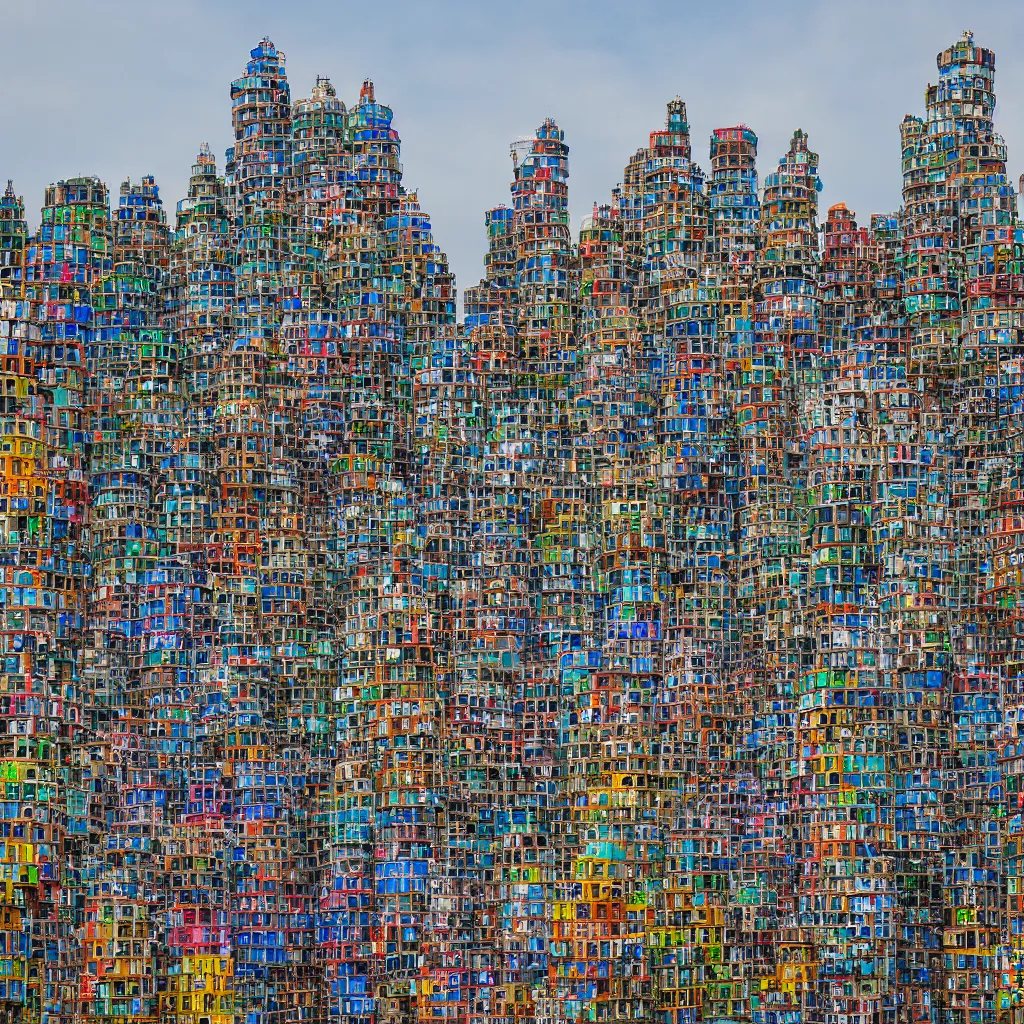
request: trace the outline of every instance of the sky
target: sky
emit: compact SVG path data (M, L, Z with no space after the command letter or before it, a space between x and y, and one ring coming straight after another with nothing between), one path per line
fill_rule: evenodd
M707 168L710 131L744 122L759 135L759 173L772 170L795 128L805 129L820 160L822 219L829 204L844 201L866 223L870 213L895 210L900 200L899 122L906 113L923 113L926 83L937 80L935 55L971 28L978 43L996 50L997 128L1009 143L1009 174L1015 183L1024 166L1024 4L1016 0L965 3L961 0L755 0L514 0L0 0L6 54L0 77L0 178L13 178L35 226L46 183L80 174L98 174L115 194L122 179L154 173L169 213L185 192L191 164L201 142L209 141L223 169L223 153L231 140L229 87L264 34L285 52L293 100L308 95L318 74L329 76L347 104L356 101L362 79L373 78L378 100L392 106L402 143L405 186L417 189L463 290L482 275L485 209L508 201L512 169L508 145L552 115L564 130L569 148L572 227L620 181L627 159L665 119L665 103L678 94L687 102L695 160Z

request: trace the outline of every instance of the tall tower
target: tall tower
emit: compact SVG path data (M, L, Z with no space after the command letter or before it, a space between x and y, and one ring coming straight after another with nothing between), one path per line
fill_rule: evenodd
M214 465L211 436L216 361L221 347L231 342L233 321L233 272L227 263L230 226L224 199L224 185L209 147L203 144L193 163L187 196L179 201L170 255L170 278L165 324L180 353L183 402L182 424L160 466L158 530L168 552L148 609L173 640L168 644L175 653L160 655L176 667L176 684L159 713L172 719L164 728L165 741L184 760L178 790L168 802L166 836L160 851L165 915L162 922L165 954L160 1005L161 1020L191 1024L193 1006L202 1005L214 1024L229 1024L233 1018L233 960L230 955L224 785L218 757L224 705L213 657L216 582L209 563L218 561L213 535Z
M555 1013L562 1018L624 1015L627 1005L640 1015L650 1016L650 965L645 932L651 926L664 857L659 764L653 726L661 686L664 594L668 580L664 511L656 480L656 393L651 353L641 328L634 277L623 241L619 208L598 206L581 231L578 341L571 406L572 482L586 485L541 506L559 542L544 549L558 551L556 567L546 570L545 586L573 609L579 641L562 656L562 711L558 752L566 767L560 785L565 806L557 840L566 845L552 894L554 918L551 952ZM604 919L623 940L623 947L600 945ZM607 977L607 984L595 991L592 977Z
M980 366L959 367L960 308L966 291L964 231L970 225L970 204L961 212L961 169L980 160L981 135L992 145L994 55L977 47L967 35L938 57L939 83L927 88L925 119L907 116L900 127L903 146L903 296L911 336L910 382L920 393L920 450L910 452L918 480L903 518L900 559L886 585L903 609L899 627L900 702L910 710L898 714L901 743L924 739L925 747L911 755L899 750L898 802L920 804L920 812L906 812L896 831L902 877L898 889L912 903L922 902L914 890L929 886L931 907L927 927L906 931L897 957L914 968L907 981L921 980L919 964L930 961L929 997L952 1020L965 1020L972 1011L991 1012L991 999L968 997L967 964L980 976L994 966L987 958L995 913L984 861L988 813L975 799L964 800L959 791L967 761L978 771L995 762L990 733L997 715L991 696L992 680L969 652L975 641L966 637L958 644L960 605L973 603L968 595L976 577L972 542L956 545L957 521L977 520L984 499L969 492L977 488L977 471L965 463L981 453L969 451L984 435L962 432L956 420L970 415L970 377ZM934 779L947 779L954 794L940 803L929 795L916 796L918 772L903 771L923 759ZM969 932L978 949L960 962L953 950L966 942ZM965 915L945 909L974 902L980 908ZM977 738L986 749L977 765L972 747ZM967 384L967 402L960 400L957 375ZM977 870L983 884L964 886ZM922 1001L912 989L904 993L908 1001ZM968 636L977 628L964 621ZM935 897L941 882L941 908ZM981 989L994 988L990 978Z
M792 785L796 850L802 869L796 883L797 922L813 944L814 984L805 990L805 1019L826 1021L834 1014L868 1013L880 1020L894 1007L895 937L894 821L892 784L895 692L881 662L879 563L875 497L882 450L875 431L888 382L878 371L873 327L877 309L873 296L875 245L843 203L830 208L825 226L820 281L824 380L804 405L807 445L806 522L809 562L802 629L813 652L798 681L796 713L800 757ZM855 894L871 891L867 902ZM841 841L856 836L856 844Z
M734 397L739 457L737 598L742 627L735 670L749 691L748 744L757 750L756 794L747 812L755 834L748 839L743 867L760 912L753 915L755 948L769 946L777 950L774 977L761 980L764 1004L778 1013L780 1020L796 1020L801 1002L813 976L812 951L803 932L796 927L795 895L788 865L795 854L789 764L796 740L795 717L798 679L807 648L800 633L806 570L802 549L804 477L799 436L800 402L817 371L818 323L816 240L817 157L808 148L806 135L798 129L776 171L766 177L761 214L761 239L756 266L754 329L739 348L740 370Z
M704 199L699 168L681 178L691 213L689 238L677 227L684 276L673 287L666 314L658 448L660 480L665 502L671 587L666 597L664 680L657 721L664 787L673 793L665 850L665 878L657 909L663 940L651 954L659 992L659 1020L672 1020L676 1005L693 1005L696 1013L726 1017L745 1009L748 980L734 965L741 936L730 901L742 834L744 787L742 766L735 763L742 749L742 694L729 670L737 638L731 568L737 461L727 373L735 370L734 349L750 330L753 259L757 243L756 138L748 128L716 129L711 138L711 176ZM692 872L698 864L708 869L698 893Z
M952 242L957 246L959 319L951 312L958 333L954 375L941 384L949 451L946 491L952 530L949 612L952 708L952 777L957 798L947 807L950 835L943 857L944 905L964 909L944 920L943 946L947 961L947 1011L957 1022L980 1016L993 1020L999 1012L995 992L990 998L985 990L1000 986L1003 964L998 944L1007 931L1001 874L1002 794L993 788L1000 783L997 750L1003 738L1004 701L1018 703L1020 696L1007 696L1005 654L982 592L982 577L991 563L992 478L1014 475L1012 451L1019 433L1016 416L1004 413L995 395L1010 379L1002 370L1004 361L1011 366L1024 355L1024 342L1010 326L1024 297L1022 246L1015 191L1006 174L1006 146L993 129L995 56L967 34L938 56L939 82L927 91L928 122L945 125L939 146L947 173L947 189L955 198ZM959 950L974 943L976 951L959 961ZM954 143L946 142L951 121Z
M153 631L152 599L165 588L160 565L167 552L158 534L158 479L162 462L183 422L183 391L178 350L161 329L169 253L169 233L157 186L149 176L136 185L122 183L113 231L113 272L102 279L94 293L94 321L87 348L90 416L91 576L88 609L94 647L85 677L90 696L89 721L97 753L113 770L102 787L108 830L90 865L85 905L87 918L96 922L97 934L113 942L127 929L132 942L97 956L97 946L86 944L85 972L99 977L108 972L126 977L125 992L134 994L133 1011L143 1020L158 1020L155 945L159 925L153 855L164 837L165 809L183 788L181 751L160 750L158 718L170 714L178 668L149 659ZM98 997L83 1009L87 1020L104 1020L119 1013L118 999L109 1002ZM174 756L158 768L160 754Z
M91 299L99 292L101 280L113 270L108 190L98 179L85 177L61 181L46 188L40 228L28 250L25 279L26 296L36 303L38 319L33 355L43 406L48 509L53 518L51 552L54 589L63 595L54 602L53 618L48 627L46 677L57 703L55 709L67 724L55 740L53 751L66 813L54 816L54 843L62 852L60 912L56 928L43 928L58 941L59 955L55 970L45 969L54 986L45 997L50 1011L63 1021L77 1020L96 991L109 1007L114 996L108 984L97 990L100 979L84 970L79 935L83 871L104 830L101 790L103 768L90 760L84 706L93 703L83 680L97 642L86 626L86 594L90 556L87 527L90 515L87 469L86 350L93 314ZM23 528L32 529L26 516Z
M74 933L60 918L61 897L68 879L64 872L66 831L62 807L69 794L61 768L78 728L61 737L65 695L75 697L68 663L61 664L58 642L67 574L54 571L53 553L59 555L67 522L62 498L63 480L56 473L53 397L40 381L37 363L43 306L26 287L26 258L31 254L23 202L10 184L0 200L0 389L0 560L4 566L5 605L0 622L0 643L4 652L2 686L8 697L4 705L0 751L7 790L18 802L9 806L15 813L0 826L10 883L0 895L5 976L0 986L0 1011L10 1019L41 1020L45 1014L56 1014L69 990L61 988L61 970L73 967L67 960L60 966L45 954ZM80 702L69 701L72 715L80 716ZM71 610L78 612L79 598L69 593Z
M278 347L283 276L289 256L291 216L285 199L291 136L290 95L282 55L266 37L252 51L245 73L231 84L234 145L227 153L226 185L232 210L235 293L233 339L221 348L217 365L212 437L217 455L217 500L214 510L214 534L221 556L210 566L218 575L216 649L220 687L228 707L223 736L224 773L230 780L228 830L235 847L229 884L237 1008L256 1024L277 1022L289 1009L287 933L291 904L284 883L290 871L289 777L278 759L279 697L272 674L272 649L261 598L261 567L268 542L268 526L294 495L291 487L272 473L278 426L268 395L268 372Z

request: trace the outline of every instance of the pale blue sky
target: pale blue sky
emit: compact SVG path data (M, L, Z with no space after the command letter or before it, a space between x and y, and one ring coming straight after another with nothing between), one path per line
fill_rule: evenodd
M347 103L354 99L364 76L375 79L378 98L392 106L402 141L406 185L417 189L457 273L460 294L482 271L484 209L507 200L511 169L507 145L552 114L567 133L573 225L618 182L628 157L664 119L665 102L677 93L686 99L697 161L707 166L707 140L712 128L745 122L759 134L761 176L778 160L794 127L804 128L821 159L822 205L845 200L861 217L899 206L899 124L905 112L922 112L925 85L936 78L935 54L971 27L978 42L997 50L998 127L1007 138L1014 182L1024 166L1024 4L1013 2L835 0L831 2L638 0L519 0L501 4L478 0L276 0L0 0L5 47L0 108L0 178L13 177L34 225L45 184L61 177L94 172L115 190L123 177L154 173L170 211L183 193L193 155L202 141L209 141L221 163L230 138L229 81L241 72L251 46L266 32L286 54L293 97L307 96L317 73L330 76Z

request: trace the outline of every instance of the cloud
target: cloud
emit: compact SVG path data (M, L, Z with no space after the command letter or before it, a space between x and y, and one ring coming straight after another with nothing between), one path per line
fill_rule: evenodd
M627 159L663 121L666 101L677 94L686 99L697 161L706 164L710 130L743 121L758 133L762 177L785 151L792 129L802 126L821 159L822 207L842 199L865 221L871 212L896 209L900 201L899 123L905 112L923 112L925 85L936 77L934 56L970 26L979 42L997 50L998 127L1008 140L1014 180L1024 145L1021 95L1024 90L1024 5L994 1L966 17L963 4L946 0L806 4L723 0L714 4L653 0L567 2L522 0L514 6L468 0L394 0L386 5L340 0L309 2L178 0L171 2L0 0L6 27L5 102L0 108L0 176L14 178L35 222L45 185L61 177L95 172L115 190L124 177L154 173L170 210L183 193L198 144L208 140L220 157L230 141L229 83L243 68L250 48L266 32L286 54L294 98L307 95L317 74L329 74L348 103L355 99L363 77L375 78L378 98L392 106L402 141L406 185L416 188L464 289L482 273L484 209L507 201L511 169L507 145L552 114L567 133L574 224L619 181Z

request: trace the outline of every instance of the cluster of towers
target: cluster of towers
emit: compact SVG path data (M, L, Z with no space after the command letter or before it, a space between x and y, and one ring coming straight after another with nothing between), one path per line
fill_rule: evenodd
M615 1024L993 1024L1024 1020L1024 232L994 121L994 55L967 35L940 55L923 116L903 120L903 206L860 227L842 203L817 222L817 157L802 131L759 188L756 135L744 125L713 132L708 175L693 161L685 106L678 98L573 241L568 214L568 146L553 120L513 147L511 204L488 211L486 271L457 322L454 280L416 195L402 185L399 136L369 81L349 107L326 79L292 103L282 54L265 38L231 89L234 136L223 176L203 146L172 229L152 178L122 184L115 208L95 177L51 185L34 234L11 187L0 204L0 1023L293 1024Z

